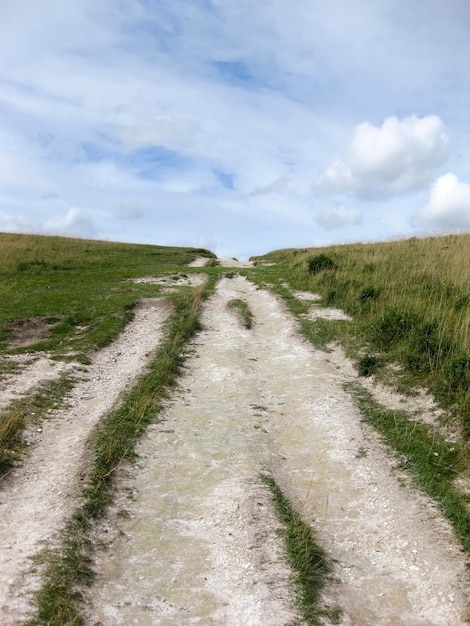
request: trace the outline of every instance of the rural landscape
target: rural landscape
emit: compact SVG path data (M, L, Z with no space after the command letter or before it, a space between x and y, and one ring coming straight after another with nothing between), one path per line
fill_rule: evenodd
M221 625L232 626L457 626L469 623L470 475L470 234L459 234L317 248L283 249L245 261L218 258L205 248L159 246L37 235L0 234L0 624L7 626Z

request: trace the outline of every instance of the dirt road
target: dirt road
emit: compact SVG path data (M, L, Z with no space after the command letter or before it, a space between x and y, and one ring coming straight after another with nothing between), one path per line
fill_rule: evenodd
M119 469L115 504L97 531L96 580L87 597L85 613L87 626L135 625L292 626L302 624L295 606L277 520L268 490L259 476L266 472L272 475L305 521L312 525L334 568L323 594L323 607L341 607L343 626L458 626L465 623L467 591L466 561L449 526L429 500L403 487L393 459L386 453L374 432L364 425L353 402L342 387L349 374L331 363L331 355L315 349L299 337L294 322L277 298L239 277L222 279L214 296L206 303L202 318L203 328L189 348L183 377L160 422L150 427L138 446L138 463ZM117 401L121 392L143 368L159 340L162 323L169 309L152 300L141 309L116 344L100 352L73 392L71 407L47 420L26 463L3 482L0 503L0 624L7 626L21 624L30 609L23 592L37 585L37 579L26 576L30 557L38 550L41 541L54 536L74 510L80 495L80 477L86 468L85 443L96 422ZM254 316L254 328L246 331L227 302L235 298L246 300Z
M0 625L7 626L20 623L30 611L25 592L34 589L39 583L34 577L26 575L31 568L31 557L39 551L42 542L54 537L78 505L87 461L86 442L92 431L103 415L113 407L120 395L145 368L161 337L162 324L170 312L170 307L160 300L149 300L136 309L135 317L115 343L95 355L91 365L76 374L82 379L76 385L69 400L71 406L65 410L52 413L47 421L27 434L27 438L35 444L23 465L14 470L0 485ZM28 380L50 379L53 366L44 368L43 358L22 373L14 385L13 378L9 376L7 392L13 395L26 390ZM62 371L56 367L54 371L58 374Z
M401 486L400 476L374 433L362 423L357 408L343 389L345 375L328 361L328 355L311 347L297 335L295 325L278 300L239 277L222 280L202 315L203 330L194 342L179 389L168 406L162 422L151 427L138 448L139 464L120 473L118 499L99 536L108 547L96 558L97 580L88 598L87 624L182 625L273 626L299 624L270 498L259 474L270 471L305 521L314 524L319 541L334 564L334 572L324 591L324 605L342 608L341 625L457 626L466 623L466 563L449 527L429 500ZM254 315L254 328L246 331L226 304L232 297L245 299Z

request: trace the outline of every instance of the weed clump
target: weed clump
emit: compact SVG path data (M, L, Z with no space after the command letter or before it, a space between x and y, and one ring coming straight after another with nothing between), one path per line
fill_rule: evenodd
M379 365L379 360L376 355L370 354L365 354L358 362L358 372L360 376L368 377L373 375L376 371Z
M364 304L370 301L378 298L380 294L380 289L370 285L360 291L359 298L360 302Z
M325 270L334 270L338 267L333 260L328 256L324 254L318 254L309 259L308 264L308 272L313 275Z

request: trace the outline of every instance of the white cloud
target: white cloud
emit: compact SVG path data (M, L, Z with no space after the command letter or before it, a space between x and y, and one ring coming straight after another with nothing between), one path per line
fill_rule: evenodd
M89 237L93 236L94 228L92 219L88 212L82 209L76 208L70 208L66 214L54 216L41 222L40 227L40 231L46 234L85 237Z
M225 239L268 249L310 239L312 233L324 232L339 239L355 235L369 239L397 232L380 218L382 209L378 203L372 220L364 220L363 232L346 226L359 223L362 198L385 197L432 182L442 171L436 171L444 159L447 140L440 117L424 117L430 110L445 119L459 163L449 161L448 168L470 181L467 115L468 86L463 77L470 44L465 25L465 3L454 2L454 12L434 1L425 11L401 0L312 3L271 0L258 4L247 1L167 2L84 0L57 4L57 0L0 2L0 21L5 27L0 43L1 114L0 119L0 206L10 214L0 214L0 228L43 232L46 226L56 232L159 242L211 234L223 246ZM323 192L355 194L354 201L339 200L354 207L313 211L320 201L311 194L312 172L319 172L340 155L340 159L323 174ZM410 226L410 205L400 207L400 233ZM387 203L388 213L397 224L397 204L407 201L402 195ZM353 138L350 131L363 119L374 122L358 126ZM69 207L87 207L87 212L72 213ZM413 110L419 117L401 118ZM400 118L382 119L396 111ZM416 206L425 205L425 191Z
M253 190L250 195L253 196L266 194L273 193L278 193L283 191L286 187L290 180L289 176L280 176L268 185L258 187Z
M170 150L186 150L192 143L197 130L197 126L195 122L189 119L174 119L170 116L166 115L159 115L144 123L140 123L127 126L122 133L122 137L125 149L134 150L142 147L153 146L160 146Z
M427 226L445 229L470 227L470 184L458 181L458 177L451 173L447 173L436 180L431 187L430 197L428 203L415 214L413 218L413 224L419 226Z
M33 224L28 221L28 220L21 216L14 216L4 211L0 211L0 232L26 233L30 233L34 232Z
M386 197L422 187L427 184L446 158L449 140L442 121L436 116L418 117L414 115L400 120L393 116L386 119L380 128L366 122L357 126L351 142L346 149L343 158L332 163L328 169L322 173L315 185L318 190L329 195L352 193L362 198Z
M116 218L120 220L134 220L143 218L144 214L143 210L140 208L138 203L133 201L122 201L119 206L118 211Z
M0 231L6 232L27 233L39 233L49 235L57 235L83 237L92 237L94 233L94 227L92 218L86 210L75 208L70 208L65 214L58 214L47 219L34 219L34 217L26 217L22 215L14 215L4 211L0 211Z
M347 225L359 225L362 221L362 211L358 209L341 206L339 207L333 207L325 209L315 217L315 221L326 230L331 230L340 228Z

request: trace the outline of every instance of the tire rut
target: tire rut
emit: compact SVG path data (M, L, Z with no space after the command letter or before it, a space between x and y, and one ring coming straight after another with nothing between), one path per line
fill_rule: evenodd
M27 596L38 584L38 580L30 575L31 559L45 541L52 540L79 503L87 462L87 439L102 417L118 402L120 396L144 370L162 335L162 325L172 309L165 301L148 299L137 307L135 316L116 341L96 354L86 372L80 372L82 380L76 384L69 398L70 408L53 413L42 425L40 439L31 449L22 466L15 469L1 485L0 498L0 623L10 626L21 622L31 611Z
M334 565L334 574L327 582L323 596L324 608L339 606L344 610L340 624L368 626L465 625L467 580L466 561L450 527L428 499L401 485L400 476L373 430L362 423L359 411L343 388L345 376L328 361L328 355L299 338L294 321L276 298L239 277L232 280L222 279L202 314L203 331L197 336L178 389L163 415L163 421L150 427L138 447L139 462L120 471L117 500L106 523L102 525L97 538L109 547L96 557L97 580L88 597L86 613L88 624L228 625L274 626L300 623L293 606L289 570L285 564L269 494L258 476L263 470L271 472L304 520L314 526L319 541ZM245 298L256 320L252 331L243 330L226 303L233 298Z

